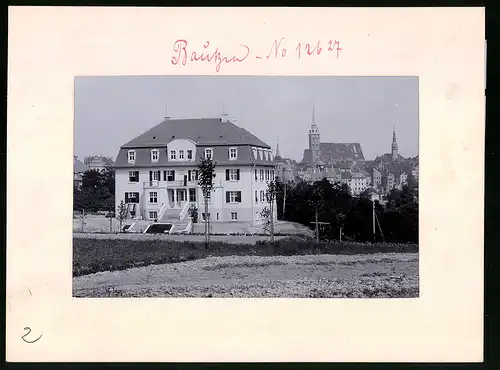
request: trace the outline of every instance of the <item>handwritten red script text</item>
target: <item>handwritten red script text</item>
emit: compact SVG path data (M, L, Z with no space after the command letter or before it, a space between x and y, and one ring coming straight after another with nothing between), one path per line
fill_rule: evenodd
M342 49L338 40L329 40L325 42L320 41L316 41L312 43L307 43L295 42L290 50L286 45L285 39L281 38L273 41L268 49L262 54L252 53L249 46L243 44L239 45L237 52L232 55L225 55L220 51L219 46L212 47L210 41L206 41L201 50L197 50L189 45L187 40L180 39L174 42L173 47L174 55L171 60L171 64L185 66L189 63L203 62L206 63L212 63L215 67L216 72L219 72L222 64L241 63L250 58L260 59L262 60L292 58L300 59L305 57L318 56L322 54L333 54L338 58Z

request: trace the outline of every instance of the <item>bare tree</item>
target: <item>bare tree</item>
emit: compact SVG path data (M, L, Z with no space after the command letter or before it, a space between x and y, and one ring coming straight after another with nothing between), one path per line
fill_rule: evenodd
M211 158L206 158L202 157L200 162L198 166L198 184L201 188L203 193L204 198L205 218L205 248L208 249L209 245L209 225L210 219L208 209L209 211L208 198L213 190L214 186L215 170L216 163Z

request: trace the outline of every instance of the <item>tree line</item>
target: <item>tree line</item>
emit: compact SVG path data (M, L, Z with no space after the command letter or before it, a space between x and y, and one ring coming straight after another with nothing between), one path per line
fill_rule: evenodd
M101 211L115 212L115 170L109 167L101 171L95 170L88 170L82 174L82 182L80 187L74 187L73 207L74 211L96 212Z
M295 222L314 228L320 223L318 227L322 239L349 240L365 242L370 241L403 242L418 243L418 196L417 189L412 185L403 186L401 190L395 189L391 190L387 196L387 201L382 203L376 200L372 203L371 194L368 190L357 197L353 197L347 184L337 183L332 184L326 178L311 185L303 181L293 184L276 181L276 196L278 219Z

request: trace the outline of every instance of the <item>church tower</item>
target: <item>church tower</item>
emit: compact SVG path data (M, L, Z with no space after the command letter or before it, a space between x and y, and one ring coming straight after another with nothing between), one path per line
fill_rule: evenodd
M396 138L395 128L393 126L393 136L391 150L392 155L392 159L393 161L397 161L399 159L398 150L398 146Z
M309 149L311 150L312 156L312 161L313 163L317 163L319 161L320 157L320 134L318 126L316 125L315 118L315 108L313 105L312 116L312 122L309 131Z

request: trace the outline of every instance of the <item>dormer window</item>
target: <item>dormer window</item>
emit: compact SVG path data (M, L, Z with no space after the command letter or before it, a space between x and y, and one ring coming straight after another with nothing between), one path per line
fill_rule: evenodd
M264 155L266 162L269 158L269 154L267 150L264 151Z
M135 162L136 156L136 154L135 150L129 150L128 153L128 162L131 163Z
M151 152L151 161L154 162L158 162L159 156L159 150L157 149L152 149Z
M180 160L184 160L184 150L179 150L179 158Z
M187 150L187 159L190 160L193 158L193 151L191 150Z
M232 160L236 160L237 158L237 148L229 148L229 159Z
M209 148L205 149L205 159L213 159L213 149Z
M263 157L262 149L258 149L260 161L261 159L262 161Z
M170 159L172 160L176 160L176 152L175 150L171 150L170 153Z
M252 148L252 151L254 159L257 159L257 148Z

